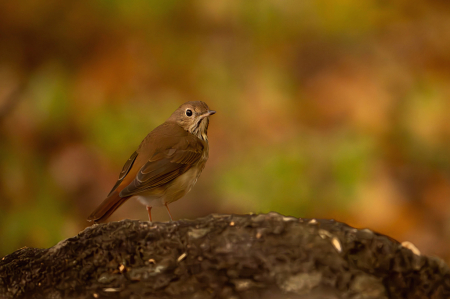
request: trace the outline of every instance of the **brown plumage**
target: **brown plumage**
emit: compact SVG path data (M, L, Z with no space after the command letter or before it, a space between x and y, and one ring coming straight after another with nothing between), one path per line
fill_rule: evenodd
M170 116L168 120L148 134L141 143L139 147L131 156L125 164L116 183L106 198L94 212L89 216L88 220L96 222L104 221L122 204L128 199L134 197L147 206L150 222L151 220L151 207L165 204L171 218L168 204L177 200L186 194L196 182L203 169L208 158L209 149L207 135L209 116L215 113L204 102L196 101L183 104Z

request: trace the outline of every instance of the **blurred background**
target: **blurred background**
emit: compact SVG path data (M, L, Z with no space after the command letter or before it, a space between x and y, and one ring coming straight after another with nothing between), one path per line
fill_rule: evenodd
M175 219L202 217L212 213L254 213L274 211L299 217L332 218L359 228L369 228L402 241L412 241L424 254L440 256L450 262L450 2L444 1L377 0L308 1L276 0L112 1L100 0L82 1L0 1L0 257L23 246L48 247L76 234L90 224L85 219L106 196L114 184L123 165L145 136L186 100L203 100L218 113L210 118L210 158L197 184L189 194L170 206ZM126 218L148 220L145 208L136 201L128 201L109 220L116 221ZM154 208L155 221L169 221L164 208Z

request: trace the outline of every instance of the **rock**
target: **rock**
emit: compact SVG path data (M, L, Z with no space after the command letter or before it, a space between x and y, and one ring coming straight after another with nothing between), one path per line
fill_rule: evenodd
M22 248L0 260L0 298L347 298L450 298L450 269L441 259L416 254L393 239L369 230L358 230L333 220L301 219L270 213L257 215L214 215L194 220L184 220L168 223L152 223L128 220L91 226L76 236L63 241L48 249Z

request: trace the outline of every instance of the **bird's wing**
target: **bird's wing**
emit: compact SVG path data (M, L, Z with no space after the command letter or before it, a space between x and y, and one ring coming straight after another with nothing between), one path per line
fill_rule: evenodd
M120 193L120 197L126 197L134 195L160 187L176 178L187 171L201 159L204 147L204 142L190 134L183 137L174 138L168 137L173 140L170 140L164 144L171 144L170 147L163 149L157 149L146 163L140 168L135 177Z
M127 161L123 167L122 170L119 175L119 178L114 186L108 195L109 196L113 193L122 182L126 176L129 172L133 165L138 155L139 154L135 151Z

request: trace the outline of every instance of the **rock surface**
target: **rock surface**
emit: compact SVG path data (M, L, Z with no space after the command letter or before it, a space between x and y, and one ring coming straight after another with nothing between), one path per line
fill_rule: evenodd
M184 220L168 223L152 223L127 220L91 226L76 236L63 241L48 249L23 248L5 257L0 262L0 298L231 298L398 298L450 298L450 268L438 258L417 255L393 239L366 229L356 229L332 220L297 219L274 213L255 215L214 215L194 220Z

